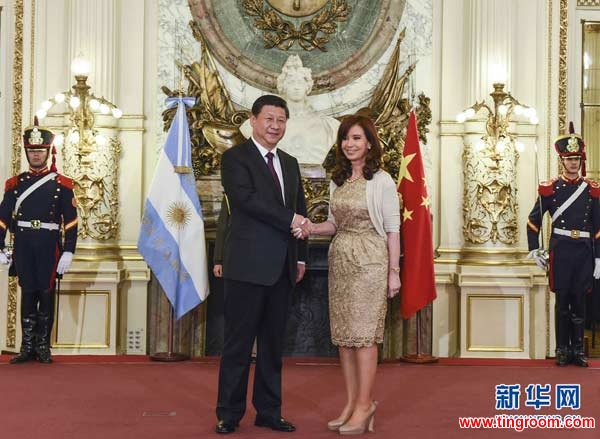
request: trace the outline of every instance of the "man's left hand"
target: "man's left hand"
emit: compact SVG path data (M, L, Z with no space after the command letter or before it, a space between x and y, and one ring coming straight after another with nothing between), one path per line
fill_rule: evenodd
M307 265L298 263L297 266L297 272L296 279L296 283L299 283L303 278L305 273L306 267L306 266Z
M595 258L595 265L593 275L594 279L600 279L600 258Z

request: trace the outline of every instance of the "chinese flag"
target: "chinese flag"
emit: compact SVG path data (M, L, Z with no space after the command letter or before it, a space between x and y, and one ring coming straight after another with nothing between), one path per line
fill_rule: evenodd
M401 313L403 318L407 319L436 298L435 280L433 260L432 228L430 212L430 203L427 192L426 183L415 114L411 110L399 176L398 191L402 196L403 204L401 215L401 237L403 244L404 259L401 274Z

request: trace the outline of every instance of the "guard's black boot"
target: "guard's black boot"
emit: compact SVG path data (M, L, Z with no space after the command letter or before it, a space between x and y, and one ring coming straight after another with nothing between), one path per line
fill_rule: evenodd
M584 351L584 319L573 315L572 318L572 326L573 330L572 341L573 352L572 363L577 366L582 367L588 367L588 363Z
M556 365L561 366L567 366L569 363L569 356L568 349L564 347L560 348L556 348Z
M52 363L51 353L50 348L50 336L52 327L53 319L50 317L39 313L38 318L38 336L36 345L35 350L39 362L46 364Z
M583 350L579 351L576 351L573 358L572 363L577 366L582 367L587 367L589 366Z
M20 353L16 356L10 359L10 364L18 364L33 360L37 357L34 348L34 344L36 324L36 315L29 315L21 319L22 335L22 339Z
M571 316L568 309L568 304L565 310L565 301L564 303L565 294L557 292L556 294L555 315L555 326L556 348L556 365L561 366L565 366L569 364L569 343L571 327Z

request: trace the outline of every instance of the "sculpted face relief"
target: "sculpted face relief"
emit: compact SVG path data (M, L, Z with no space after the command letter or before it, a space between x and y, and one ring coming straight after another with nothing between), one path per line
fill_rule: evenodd
M312 81L308 81L304 74L300 71L296 71L288 74L285 82L281 91L282 95L284 95L289 102L301 102L305 100L312 87Z

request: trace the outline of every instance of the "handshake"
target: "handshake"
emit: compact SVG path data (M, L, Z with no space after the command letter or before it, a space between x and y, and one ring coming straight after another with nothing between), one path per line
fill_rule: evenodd
M291 227L291 232L293 236L297 239L305 239L311 235L314 231L314 225L311 220L299 214L295 214Z

